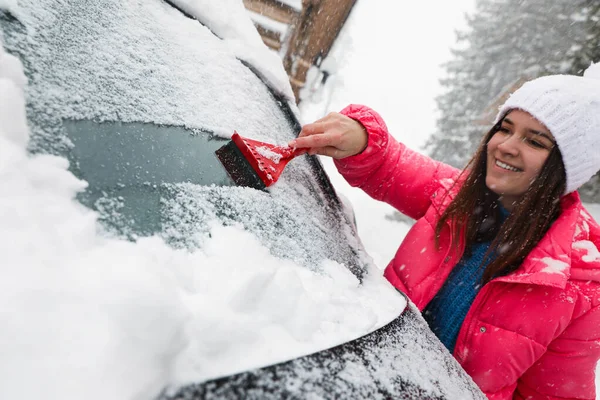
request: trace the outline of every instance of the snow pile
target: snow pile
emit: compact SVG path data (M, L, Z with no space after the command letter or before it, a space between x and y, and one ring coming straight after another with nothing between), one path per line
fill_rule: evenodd
M583 76L587 78L594 79L600 79L600 63L596 63L596 64L592 63L584 72Z
M295 98L288 78L279 55L269 49L263 42L241 0L221 0L217 2L213 0L173 0L177 5L200 21L226 42L239 59L253 66L256 72L264 80L269 83L270 87L289 101L295 104Z
M28 157L25 150L28 134L24 110L23 87L24 77L18 60L2 51L0 57L0 227L0 251L3 255L0 299L3 328L0 334L0 351L3 355L0 370L3 380L0 390L1 398L131 398L155 393L169 377L169 362L186 343L181 333L188 312L182 305L172 274L155 255L162 245L151 239L139 245L97 238L95 216L72 201L75 192L86 186L67 171L67 160L52 156ZM146 253L145 257L136 258L135 254Z
M13 157L17 157L18 151L12 152L8 151L9 146L25 147L28 139L26 118L25 115L25 101L23 93L27 81L20 60L7 54L0 47L0 116L2 135L8 144L1 149L5 154L0 160L0 167L9 162Z
M396 316L405 305L404 300L376 273L367 275L362 285L341 265L328 260L323 263L324 274L317 274L292 262L276 258L251 234L235 226L224 227L215 222L202 250L194 252L173 249L156 237L140 239L136 243L100 236L97 214L78 204L73 197L87 185L69 173L66 159L48 155L29 156L25 149L29 134L25 118L23 89L26 82L20 61L4 52L0 45L0 250L2 254L0 290L0 313L3 323L0 332L1 375L0 398L91 399L134 399L151 398L167 385L200 380L282 360L347 340L374 329Z
M279 34L281 38L284 38L288 32L290 27L288 24L277 21L263 15L248 10L249 15L253 22L267 29L275 32Z

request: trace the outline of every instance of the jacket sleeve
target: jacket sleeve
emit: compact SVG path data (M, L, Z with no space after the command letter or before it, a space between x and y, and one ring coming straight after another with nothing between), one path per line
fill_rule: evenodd
M360 188L373 198L387 203L414 219L421 218L430 206L431 196L439 187L439 180L446 178L456 178L458 170L414 151L394 139L389 133L385 123L378 113L368 107L359 105L350 105L341 111L341 113L361 123L365 128L368 134L368 146L361 154L334 161L338 170L351 186Z
M547 350L537 362L520 378L514 395L514 399L587 399L591 400L596 398L595 379L595 372L597 363L600 358L600 306L598 305L581 316L573 320L567 329L548 346Z

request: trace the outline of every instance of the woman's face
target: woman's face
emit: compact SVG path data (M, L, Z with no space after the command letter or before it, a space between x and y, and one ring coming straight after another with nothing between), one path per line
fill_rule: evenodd
M486 184L489 189L500 196L500 201L505 208L510 211L514 205L527 190L530 185L539 174L551 150L556 144L554 138L548 129L527 112L519 110L512 110L503 119L499 130L492 136L487 146L487 159Z

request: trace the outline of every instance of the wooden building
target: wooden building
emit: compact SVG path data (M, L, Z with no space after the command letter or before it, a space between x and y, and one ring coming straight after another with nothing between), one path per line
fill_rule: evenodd
M279 53L282 58L284 67L288 74L296 99L299 99L299 91L304 87L309 69L313 66L319 66L328 54L357 0L244 0L244 5L249 12L265 44Z

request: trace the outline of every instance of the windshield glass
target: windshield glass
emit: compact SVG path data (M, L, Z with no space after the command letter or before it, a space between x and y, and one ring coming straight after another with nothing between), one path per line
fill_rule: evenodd
M99 209L107 229L118 235L129 236L159 234L164 231L164 224L170 221L173 212L165 211L166 201L177 189L169 184L185 182L200 185L234 185L215 155L215 151L225 143L225 139L215 137L202 131L179 127L159 126L147 123L99 122L84 120L64 120L63 124L67 135L73 145L68 153L73 173L91 184L79 197L80 201L91 208Z
M236 130L244 136L274 143L285 143L294 137L294 121L259 78L221 45L221 40L205 27L164 2L132 3L100 0L84 9L75 2L46 1L56 7L34 8L22 18L35 28L34 42L24 32L10 31L6 43L30 65L36 78L30 84L30 115L34 134L30 144L31 151L60 154L70 158L72 171L90 185L79 198L87 205L101 212L108 231L129 237L159 233L178 245L198 246L198 234L205 232L212 216L226 223L240 223L263 239L262 243L280 256L293 259L317 271L321 260L330 259L343 263L362 279L363 270L353 246L348 245L348 228L336 200L316 178L314 161L302 156L287 166L279 185L264 194L246 190L223 191L217 187L198 188L190 184L223 186L230 184L213 152ZM173 199L186 204L193 200L195 209L172 206ZM69 18L51 17L58 9ZM90 22L89 13L97 11L97 16Z
M47 246L47 252L20 251L18 265L36 269L29 276L37 275L47 265L63 265L78 278L60 278L60 291L41 279L35 293L53 293L41 304L66 313L62 301L90 305L86 318L106 304L107 312L96 320L100 326L119 327L111 341L129 343L133 331L142 337L158 331L173 341L167 346L153 345L152 340L137 342L139 353L115 352L118 362L127 363L145 353L154 360L169 360L169 373L155 383L197 381L287 359L349 340L385 324L404 308L404 299L389 286L371 264L316 159L305 155L291 161L277 184L265 191L233 186L214 153L234 131L253 139L284 145L299 129L287 106L207 28L161 0L128 1L114 0L21 0L14 17L0 10L0 23L3 47L22 61L28 81L26 90L31 166L14 170L20 180L30 176L33 184L14 186L14 207L21 207L20 229L40 230L36 246ZM66 166L46 153L69 159L68 170L87 184L84 189L53 170ZM166 296L140 294L150 281L173 296ZM70 200L73 195L84 205L55 206L55 199ZM60 211L56 220L38 220L38 213L50 213ZM75 324L79 319L62 317L56 323Z

